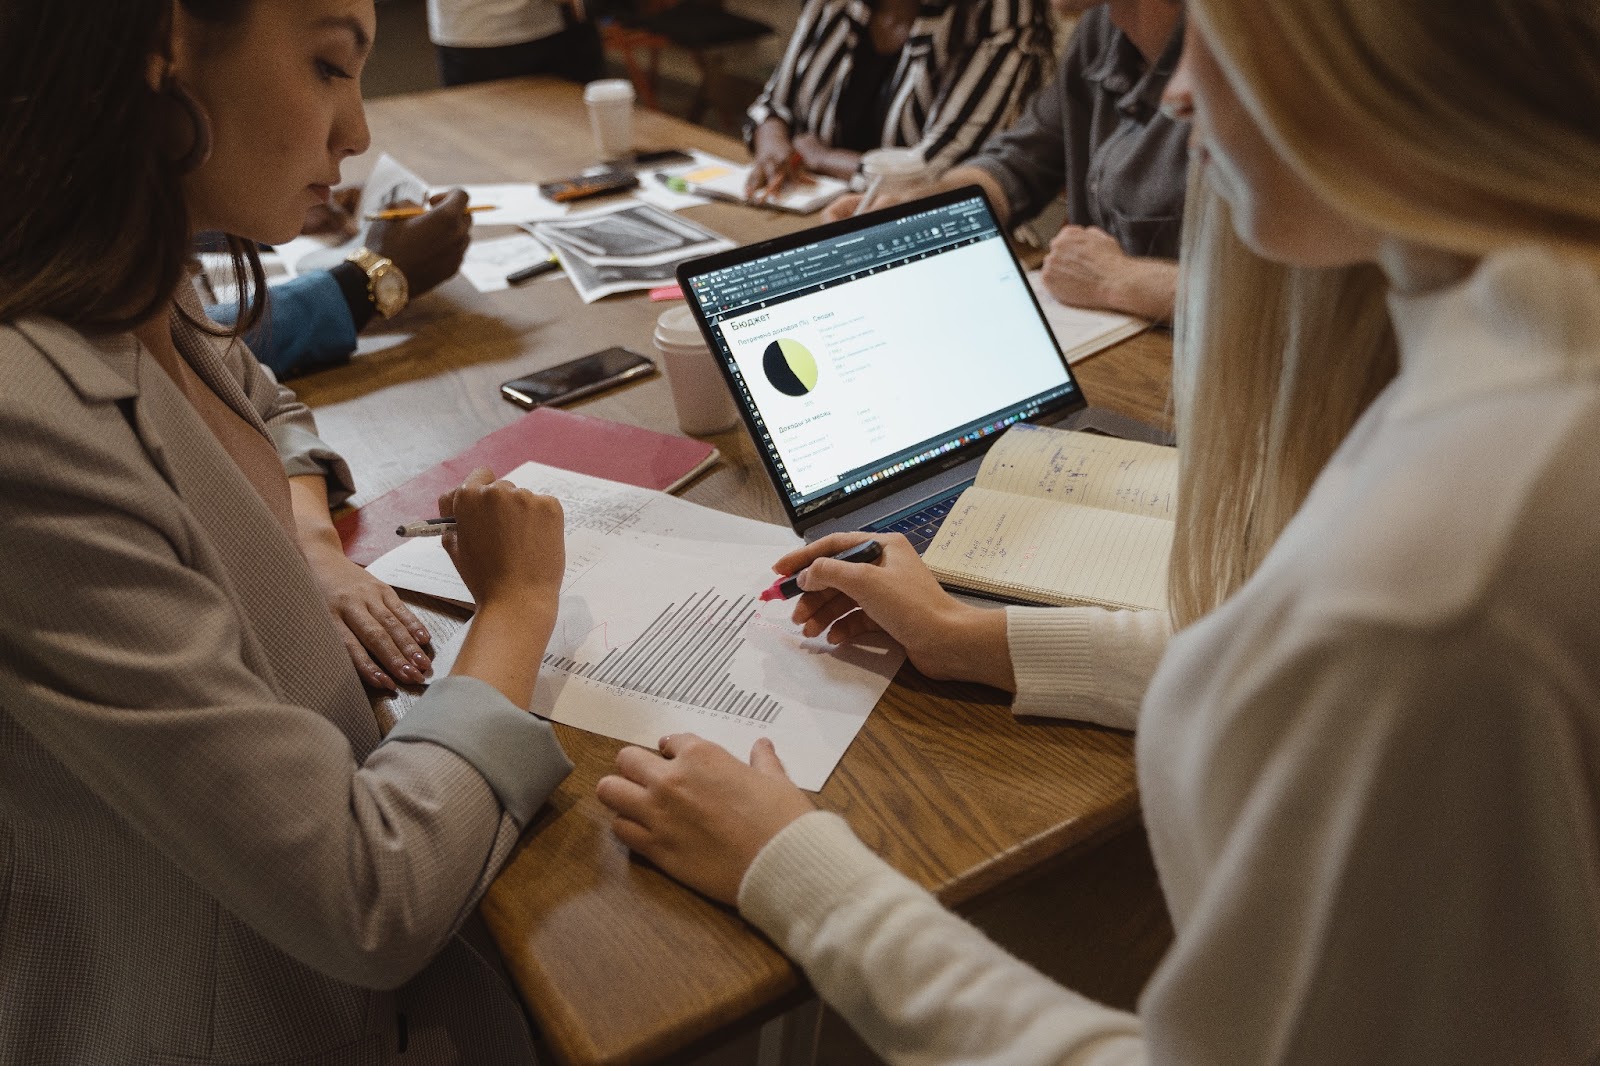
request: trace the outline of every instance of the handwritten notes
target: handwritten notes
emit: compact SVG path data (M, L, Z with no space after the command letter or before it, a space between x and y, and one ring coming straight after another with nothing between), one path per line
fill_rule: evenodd
M1021 423L1011 428L986 456L976 483L993 490L1174 520L1178 461L1176 449L1093 434L1059 430Z
M947 584L1044 604L1086 603L1125 608L1159 609L1165 605L1167 565L1175 519L1177 456L1174 449L1081 433L1020 424L1012 429L989 451L973 487L963 494L924 557Z

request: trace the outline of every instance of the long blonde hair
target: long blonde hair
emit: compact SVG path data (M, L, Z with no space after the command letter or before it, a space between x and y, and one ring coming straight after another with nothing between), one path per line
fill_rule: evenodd
M1189 10L1254 118L1287 161L1328 201L1379 230L1416 245L1477 257L1515 243L1539 243L1600 261L1600 125L1592 103L1600 97L1600 3L1574 0L1482 0L1469 6L1424 0L1194 0ZM1255 571L1337 446L1396 370L1397 350L1385 302L1388 284L1376 266L1315 270L1273 264L1247 249L1233 231L1230 212L1199 172L1192 177L1186 213L1174 363L1180 466L1178 526L1169 574L1169 603L1175 627L1187 625L1225 600Z

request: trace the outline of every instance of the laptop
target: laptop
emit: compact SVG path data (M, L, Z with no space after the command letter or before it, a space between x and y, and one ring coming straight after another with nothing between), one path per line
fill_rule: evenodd
M931 540L1000 433L1018 422L1049 422L1143 437L1141 424L1089 407L984 194L973 186L683 263L676 272L683 292L718 363L794 529L808 540L841 530L900 531L922 550Z

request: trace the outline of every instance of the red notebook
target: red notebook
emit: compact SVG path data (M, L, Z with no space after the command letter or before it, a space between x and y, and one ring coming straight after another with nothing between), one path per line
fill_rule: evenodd
M483 438L476 445L334 522L347 556L363 567L402 542L395 527L437 514L437 497L459 485L472 470L485 466L502 476L527 460L650 489L671 492L684 485L716 462L720 455L713 444L543 406Z

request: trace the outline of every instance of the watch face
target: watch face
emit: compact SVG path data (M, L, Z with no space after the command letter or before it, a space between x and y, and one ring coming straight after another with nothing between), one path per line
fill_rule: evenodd
M408 299L408 285L403 273L389 263L376 268L371 277L371 282L376 308L384 317L391 317L403 309Z

